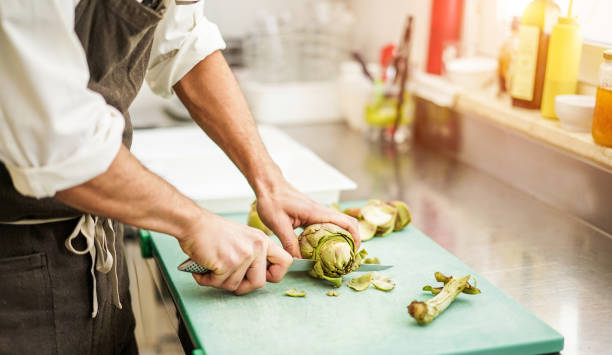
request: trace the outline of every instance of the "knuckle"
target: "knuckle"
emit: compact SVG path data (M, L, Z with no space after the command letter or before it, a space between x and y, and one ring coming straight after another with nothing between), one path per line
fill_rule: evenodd
M266 245L266 241L262 236L258 234L253 240L252 245L253 243L253 248L257 251L263 250L264 249Z
M195 280L198 285L203 286L207 286L210 284L204 278L198 277L194 277Z
M254 282L254 288L260 288L264 287L266 283L265 279L260 279Z
M210 283L209 285L216 288L223 288L223 284L224 280L222 279L213 279Z
M240 283L239 281L237 282L234 281L234 282L225 283L222 288L232 292L236 291L239 287Z
M273 274L270 279L269 281L273 283L279 283L282 279L281 274Z
M242 260L248 256L248 252L242 248L239 248L227 258L227 271L232 271L238 266L241 264Z

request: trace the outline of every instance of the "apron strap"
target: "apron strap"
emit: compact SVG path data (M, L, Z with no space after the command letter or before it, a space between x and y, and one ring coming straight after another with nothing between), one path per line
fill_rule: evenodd
M119 296L118 285L118 280L116 266L116 250L115 246L116 234L110 219L85 214L80 218L72 233L65 239L65 247L71 252L77 255L83 255L89 253L92 262L90 271L93 279L93 301L92 318L95 318L98 312L97 288L95 270L104 273L111 272L112 290L113 303L117 308L121 309L122 307ZM72 241L80 235L81 233L86 240L86 248L82 250L78 250L72 245Z

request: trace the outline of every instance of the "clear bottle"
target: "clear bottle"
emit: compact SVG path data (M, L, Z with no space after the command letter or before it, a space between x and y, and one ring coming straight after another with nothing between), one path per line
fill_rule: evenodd
M604 61L600 67L599 85L597 91L592 127L592 135L594 140L597 144L609 147L612 147L612 49L607 49L603 55Z
M534 109L539 109L541 104L546 66L550 33L560 13L560 7L552 0L533 0L526 8L521 18L519 29L519 45L513 65L512 87L510 91L513 106Z
M514 17L511 26L511 33L503 43L498 57L498 80L500 92L509 92L511 87L512 63L516 55L518 47L518 31L520 20L518 17Z

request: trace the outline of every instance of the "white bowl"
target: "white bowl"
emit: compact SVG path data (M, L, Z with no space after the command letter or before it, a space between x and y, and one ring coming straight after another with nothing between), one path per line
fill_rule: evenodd
M491 58L479 57L469 57L467 58L463 58L451 60L445 63L445 75L451 82L469 89L481 89L494 82L497 74L497 61Z
M558 95L555 99L555 112L561 123L561 126L567 130L579 132L590 132L592 122L595 103L595 96L579 95Z

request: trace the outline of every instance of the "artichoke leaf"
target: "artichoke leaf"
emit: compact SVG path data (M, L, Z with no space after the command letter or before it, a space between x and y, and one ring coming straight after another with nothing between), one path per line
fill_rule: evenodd
M435 287L435 288L429 285L427 285L423 287L422 290L425 291L431 292L434 295L436 295L441 292L443 288L441 287Z
M374 272L372 278L372 283L375 287L376 288L383 291L389 291L393 289L396 285L391 279L376 272Z
M312 270L310 272L309 270L309 275L315 278L317 278L325 280L329 282L335 287L339 288L342 284L342 278L340 277L330 277L326 276L323 270L322 265L320 261L317 261L314 265Z
M404 229L411 221L411 217L410 212L408 206L404 202L400 201L390 201L389 204L396 208L397 212L397 216L394 227L394 231L398 231Z
M380 264L380 261L378 257L374 257L372 258L366 258L363 262L363 264Z
M377 227L371 223L365 220L359 220L358 224L359 228L360 238L362 242L368 241L374 237L376 233Z
M306 295L306 291L302 290L298 290L294 288L292 288L290 289L285 291L285 293L287 296L294 297L305 297Z
M334 290L331 290L326 293L327 297L328 296L338 297L340 295L339 292L338 292Z
M353 278L349 281L347 285L351 288L357 291L362 291L368 288L369 287L372 280L372 273L367 273L363 275L362 276Z

